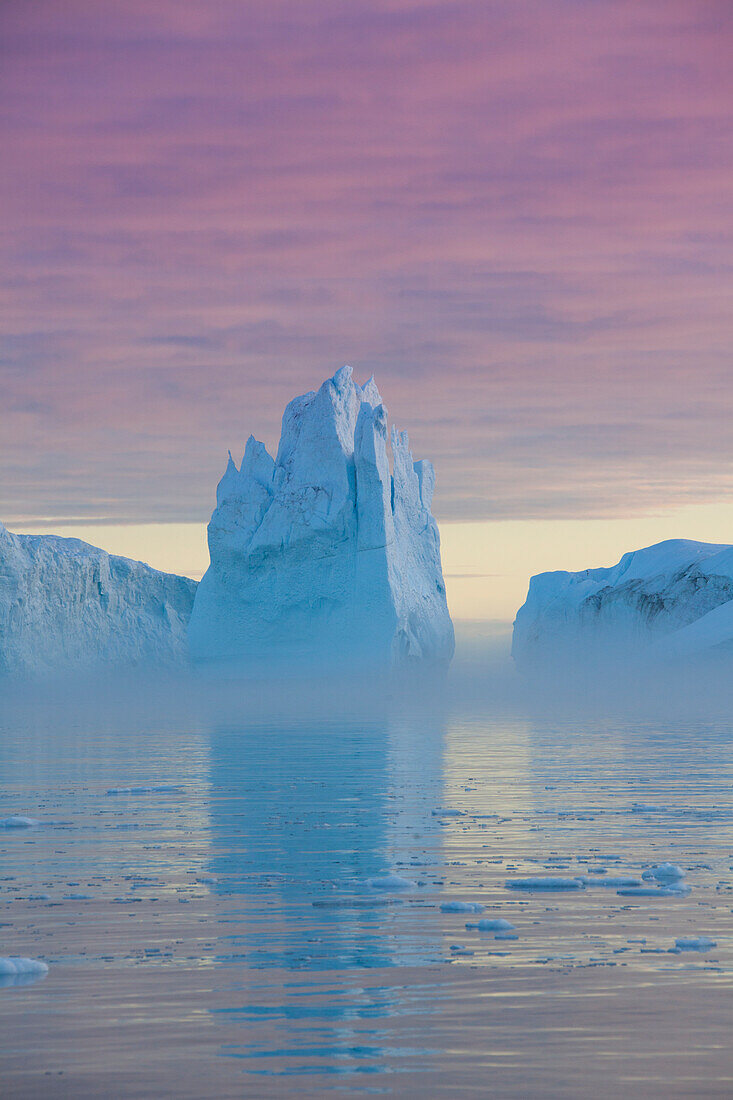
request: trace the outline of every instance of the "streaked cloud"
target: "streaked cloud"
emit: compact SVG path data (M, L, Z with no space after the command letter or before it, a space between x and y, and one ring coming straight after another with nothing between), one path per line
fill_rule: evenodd
M437 511L442 518L613 516L720 498L733 489L731 129L730 114L733 9L714 0L314 0L308 3L208 0L7 2L0 7L3 234L0 291L3 308L0 515L191 521L205 519L228 447L238 453L251 430L274 446L283 403L349 361L361 377L375 371L393 417L409 427L414 449L439 465Z

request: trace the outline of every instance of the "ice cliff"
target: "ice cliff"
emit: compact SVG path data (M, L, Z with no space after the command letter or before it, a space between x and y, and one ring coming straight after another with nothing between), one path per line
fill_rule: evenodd
M208 528L210 565L197 590L189 631L192 656L200 660L272 661L396 665L415 658L447 663L453 655L454 639L441 569L438 527L430 511L435 478L432 465L427 461L413 462L406 433L387 432L387 413L373 379L361 387L353 381L351 367L344 367L316 391L293 399L285 410L276 460L250 435L240 469L231 458L217 490L217 505Z
M609 658L624 662L639 657L657 658L686 657L733 648L733 546L701 543L683 540L672 540L625 554L616 566L579 572L549 572L532 577L526 602L515 619L512 652L518 666L529 668L572 660L605 662Z
M186 632L196 586L192 580L159 572L146 565L109 554L80 540L46 536L28 536L12 534L0 523L0 674L27 674L130 665L172 664L187 658Z

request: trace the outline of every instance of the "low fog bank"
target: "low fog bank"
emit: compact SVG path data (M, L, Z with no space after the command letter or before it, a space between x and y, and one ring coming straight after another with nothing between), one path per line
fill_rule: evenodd
M456 624L457 654L449 669L417 665L387 674L365 668L326 675L295 668L245 675L241 669L188 669L177 672L132 670L124 673L1 681L0 704L6 715L47 709L50 738L60 709L71 709L81 722L108 722L111 713L117 712L124 727L138 721L144 726L160 722L161 728L218 721L280 723L392 720L402 714L430 723L450 717L475 719L485 715L567 716L589 714L652 717L727 718L733 711L733 657L723 653L703 661L660 664L624 660L621 653L602 663L596 653L591 660L558 660L540 670L518 671L510 655L511 624L495 622L466 622Z

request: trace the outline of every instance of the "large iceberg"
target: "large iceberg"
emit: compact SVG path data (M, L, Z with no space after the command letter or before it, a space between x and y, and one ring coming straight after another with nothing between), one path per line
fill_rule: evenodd
M76 539L12 534L0 523L0 674L31 674L69 670L89 670L107 666L170 665L187 659L186 633L196 586L194 581L155 570L145 564L112 555Z
M625 554L616 566L575 572L548 572L532 577L526 602L516 615L512 651L518 666L529 668L575 660L606 662L610 659L628 663L640 657L652 659L684 658L733 648L733 546L672 539L650 547Z
M387 432L387 413L373 378L361 387L353 381L351 367L344 367L316 391L293 399L285 410L276 460L250 435L240 469L231 458L217 490L217 505L208 528L210 565L197 590L189 631L192 656L200 660L331 665L360 663L394 666L416 658L446 664L453 655L454 637L441 569L439 531L430 510L435 479L432 465L426 461L413 462L406 433Z

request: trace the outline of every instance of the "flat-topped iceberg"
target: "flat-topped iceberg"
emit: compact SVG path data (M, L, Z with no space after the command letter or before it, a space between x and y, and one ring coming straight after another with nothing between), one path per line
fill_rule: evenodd
M208 528L210 565L198 588L189 630L192 657L201 660L227 660L240 662L397 665L414 658L445 663L453 656L454 638L441 569L439 533L430 509L435 479L432 465L426 461L413 462L406 433L387 432L387 413L373 379L361 387L353 381L351 367L344 367L318 390L293 399L285 410L277 458L250 435L239 469L231 457L217 491L217 505Z
M616 566L579 572L549 572L532 577L526 602L515 619L512 653L519 666L529 668L571 660L592 661L683 658L733 649L733 546L678 540L671 540L624 555Z
M170 665L187 659L186 631L196 586L194 581L155 570L145 564L112 555L79 540L48 536L13 535L0 523L0 674L30 674L120 666Z

